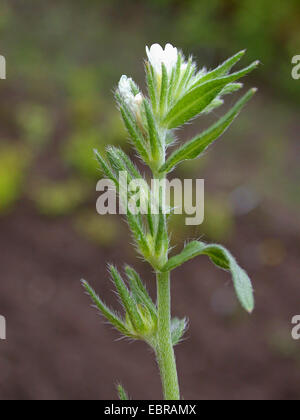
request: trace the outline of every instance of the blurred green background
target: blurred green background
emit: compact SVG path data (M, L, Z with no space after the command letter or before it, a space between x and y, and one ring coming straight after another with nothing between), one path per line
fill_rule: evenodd
M81 290L79 279L85 276L109 303L114 304L106 270L107 260L120 265L131 263L141 272L150 290L154 291L153 273L135 256L126 224L120 217L97 215L95 205L97 197L96 182L101 176L92 152L93 147L103 150L106 144L117 144L132 154L113 99L113 91L122 73L132 76L144 90L143 63L146 44L170 42L188 54L193 54L199 66L211 68L241 49L248 49L242 65L258 58L263 64L243 82L248 86L258 86L259 92L224 136L199 160L181 165L176 174L179 178L205 178L205 223L195 228L186 227L181 217L175 216L171 224L173 242L180 248L185 239L200 237L207 241L220 241L230 248L254 280L257 305L254 315L249 317L242 313L236 303L228 276L215 270L204 258L178 269L173 281L174 315L190 317L190 327L186 340L176 349L183 395L186 399L213 398L257 398L288 399L299 398L300 342L293 341L290 334L292 316L300 312L299 288L300 210L299 184L300 166L299 122L300 82L291 78L292 57L300 53L300 1L258 0L146 0L32 1L2 0L0 22L0 54L6 57L8 79L0 81L0 229L1 251L0 314L6 316L8 324L8 340L0 343L0 399L62 399L115 398L114 381L121 380L133 398L151 399L160 397L159 379L153 359L142 343L130 344L114 340L119 336L100 321ZM237 97L229 96L224 107L178 133L182 141L218 118Z

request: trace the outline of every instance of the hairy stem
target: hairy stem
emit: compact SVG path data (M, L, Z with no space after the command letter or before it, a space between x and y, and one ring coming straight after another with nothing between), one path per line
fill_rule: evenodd
M170 281L170 272L157 272L157 296L158 318L158 325L156 349L156 354L162 383L164 398L166 400L179 400L180 398L178 379L175 357L171 336L171 304ZM165 146L165 139L166 133L164 132L161 136L161 141L164 146L164 151L161 157L160 167L165 161L165 155L166 151ZM157 179L166 179L166 175L164 172L160 173L154 170L153 173L153 177ZM166 263L168 259L168 243L163 251L162 260ZM164 216L164 227L166 235L164 236L168 237L168 233L166 221L166 216ZM162 198L159 192L157 198L160 203Z
M170 306L171 302L170 295L170 273L157 273L157 294L158 316L158 336L156 352L160 371L164 395L165 400L180 400L178 381L175 358L171 337L171 321Z

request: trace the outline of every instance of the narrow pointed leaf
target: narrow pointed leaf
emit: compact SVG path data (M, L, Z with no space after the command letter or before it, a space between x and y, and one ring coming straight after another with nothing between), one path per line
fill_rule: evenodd
M130 80L130 84L132 93L133 95L137 95L140 91L139 87L136 84L133 80Z
M159 215L159 219L156 236L155 241L155 250L156 254L160 254L163 244L164 235L165 231L165 218L163 213L161 209L160 208Z
M250 72L258 66L258 62L255 62L244 69L230 75L208 81L205 83L198 86L191 90L179 100L169 112L163 122L166 127L170 129L178 127L187 122L192 118L196 116L204 110L210 103L214 99L219 95L224 87L229 83L231 83Z
M149 137L151 150L153 159L157 159L159 158L162 151L159 135L151 108L147 100L145 98L144 103L144 105L147 122L148 128Z
M217 97L201 112L203 114L207 114L219 107L223 105L224 101L224 100Z
M100 165L102 171L105 176L109 179L113 181L116 186L118 186L118 179L113 171L105 160L97 150L98 149L94 149L94 153L97 160Z
M113 165L116 172L122 171L126 171L127 175L127 183L134 177L142 178L137 169L123 151L115 147L110 146L107 150L107 154L111 164ZM134 215L127 206L126 213L127 221L134 238L140 250L144 254L149 254L149 249L144 230L140 214ZM126 188L122 189L118 179L115 173L96 150L94 151L103 171L109 179L112 179L116 186L120 197L120 200L126 208L125 204L128 200L128 192Z
M164 115L165 108L167 100L168 90L168 76L166 67L164 63L162 63L162 76L161 83L160 102L160 114L163 115Z
M134 238L140 249L143 254L149 254L149 248L145 233L139 215L135 215L131 213L129 209L127 209L127 213L126 215L129 226Z
M186 318L181 319L175 318L174 317L171 321L171 338L173 346L179 343L185 332L187 326L187 322Z
M131 267L126 265L125 270L125 271L129 280L130 286L130 288L137 302L137 303L141 303L145 305L149 310L151 314L155 317L157 317L157 310L155 305L154 304L137 272Z
M155 79L153 72L152 66L148 63L146 65L146 76L148 92L151 102L152 106L154 111L156 111L157 105L157 98L156 89L157 91Z
M136 167L131 160L121 148L113 146L107 146L107 156L112 168L114 169L116 173L123 171L127 173L128 183L133 179L141 179L142 176Z
M126 153L120 148L116 148L116 151L120 159L124 161L123 162L131 178L142 178L142 175Z
M256 89L251 89L220 119L213 125L205 131L199 135L184 144L172 153L165 163L160 169L160 172L168 172L178 164L179 162L190 159L193 159L197 157L214 141L228 128L240 111L245 104L246 104L256 91Z
M175 69L174 79L173 88L173 92L170 92L170 100L172 96L172 93L176 92L177 87L180 79L181 67L182 62L183 58L181 54L182 53L179 53L177 59L177 61Z
M118 384L117 387L118 395L120 400L129 400L128 396L124 388L121 384Z
M169 259L169 260L163 268L162 271L169 271L181 265L185 262L199 255L207 255L216 266L231 272L234 285L237 296L243 308L249 312L252 312L254 308L254 303L253 290L250 279L245 271L239 266L234 258L229 251L222 246L217 244L208 244L198 241L192 241L185 247L181 253Z
M244 56L246 50L242 50L224 62L215 69L207 73L199 79L193 87L204 83L210 80L226 75L237 62Z
M110 272L115 284L120 297L126 311L134 328L138 331L142 330L143 324L141 318L138 312L134 301L128 289L120 275L118 271L114 266L109 266Z
M175 68L173 67L171 74L171 76L169 82L167 96L167 103L169 106L172 98L172 95L175 90L175 84L176 66ZM180 56L179 54L177 61L177 63Z
M179 84L175 94L176 97L180 96L180 95L182 91L192 74L194 70L192 66L193 66L192 57L190 57L186 68L179 82Z
M241 83L230 83L226 85L221 92L221 96L232 93L237 91L243 87L243 84Z
M135 215L131 213L127 206L126 218L127 217L128 224L135 240L140 249L143 254L149 254L149 249L144 230L141 220L140 215ZM118 189L119 194L123 203L124 201L124 197L125 191L122 191L119 184L118 179L116 175L97 150L93 150L97 159L101 166L102 171L108 178L112 180ZM117 148L110 148L110 158L113 164L113 155L114 157L117 150ZM120 164L122 156L125 157L121 154L117 155L118 159L114 163L116 170L118 166L116 163L118 160L118 164ZM131 166L130 171L135 171ZM126 162L122 162L121 165L125 165Z
M124 172L128 172L127 169L127 168L123 160L120 156L118 152L118 148L117 148L113 146L108 146L106 149L106 154L111 166L114 170L116 174L120 174L118 173L122 171Z
M146 217L147 218L148 226L150 233L153 238L154 235L154 227L155 223L154 216L151 212L151 201L149 198L148 203L148 209Z
M148 159L148 155L147 148L141 133L136 124L132 119L128 112L121 105L120 110L123 120L128 132L130 135L132 143L135 147L143 160L144 160L146 163Z
M99 297L91 286L84 280L81 280L82 284L86 291L89 295L96 306L105 318L122 333L126 335L128 334L126 327L120 317L105 304Z

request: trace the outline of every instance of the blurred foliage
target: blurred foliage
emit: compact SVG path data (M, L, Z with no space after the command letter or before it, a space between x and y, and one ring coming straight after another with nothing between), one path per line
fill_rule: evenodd
M120 221L110 215L104 216L105 215L100 215L93 211L85 210L78 215L75 219L73 224L78 233L79 233L91 241L95 243L104 247L114 247L117 241L120 236Z
M266 335L267 344L272 352L272 353L277 355L283 358L294 359L300 361L299 349L296 340L292 340L288 328L284 325L279 324L272 326Z
M198 226L196 230L198 234L204 234L205 241L207 237L210 240L218 242L228 241L233 233L235 223L234 218L233 211L231 206L228 202L228 198L220 195L211 196L206 193L205 202L205 210L204 221L202 225Z
M204 224L193 232L184 226L184 219L174 218L174 235L204 235L213 240L226 240L234 230L234 219L231 207L219 194L225 189L238 187L242 184L263 195L300 207L299 182L300 171L298 161L299 145L290 138L297 135L298 129L289 127L297 120L298 111L296 106L291 117L291 101L300 102L300 83L291 78L291 57L299 52L300 39L299 22L300 4L298 0L281 1L277 0L214 0L207 1L191 0L147 0L140 2L133 0L73 1L49 2L2 0L0 21L1 54L5 55L8 65L8 79L1 82L0 124L3 138L16 139L22 144L18 151L1 153L1 182L1 208L11 207L21 192L27 156L35 156L31 170L33 178L39 178L41 170L45 170L47 179L60 177L60 181L44 181L34 187L33 195L40 211L50 215L66 214L91 196L81 189L84 182L98 179L101 175L93 155L93 148L103 149L106 144L118 144L127 148L126 134L112 100L112 90L122 73L131 74L138 83L142 80L143 69L140 60L145 44L171 42L186 51L193 53L201 67L204 63L210 68L238 50L246 48L249 60L259 58L263 64L255 75L255 82L261 85L259 95L224 138L206 154L203 159L182 165L178 170L178 177L209 178L216 194L206 195L206 214ZM209 117L213 119L224 112L221 108Z
M54 217L55 216L60 216L70 214L81 204L85 202L91 191L83 182L77 179L71 179L61 182L53 182L46 180L42 181L38 187L36 185L32 193L32 198L40 212L45 215Z
M126 135L121 120L117 114L116 109L112 109L101 96L99 82L101 79L98 68L84 67L75 69L66 83L68 95L67 100L67 108L69 113L70 133L69 137L62 147L62 158L69 166L77 171L81 176L94 179L99 179L101 175L93 153L94 148L101 150L108 144L122 144L126 139Z
M43 146L48 139L53 129L53 120L51 116L47 107L36 104L27 104L21 105L17 111L16 116L19 126L21 130L21 138L27 142L35 148Z
M22 193L25 179L26 170L28 167L30 160L30 155L21 145L17 144L2 143L0 146L0 213L8 211L18 199Z
M80 174L85 177L97 179L101 178L101 173L94 157L93 153L93 149L103 145L104 141L98 131L91 129L91 130L75 132L69 139L66 143L63 148L62 155L66 163L76 170Z
M233 210L227 199L221 195L212 195L205 191L205 201L204 220L202 224L193 226L187 226L185 223L185 217L191 217L185 214L181 215L174 215L170 216L169 221L170 230L172 233L171 240L171 244L182 243L187 239L196 238L201 238L206 241L225 242L229 240L234 231L235 222L234 217Z
M81 128L77 130L75 129L68 140L63 146L62 151L62 156L64 161L78 172L82 176L95 179L101 178L101 173L94 157L93 149L103 150L107 144L122 144L124 149L127 145L126 141L126 134L121 124L121 121L114 115L106 123L96 127L90 126L85 129Z
M76 129L81 130L85 129L91 125L97 123L107 115L107 112L105 102L99 93L101 90L101 79L99 76L99 69L94 67L85 66L73 69L66 81L67 99L67 107L69 110L72 127L76 127Z
M60 90L62 94L67 87L68 81L74 78L78 81L79 91L84 92L95 82L95 91L118 79L119 73L119 63L125 62L124 71L130 73L136 64L136 59L131 60L137 50L141 53L141 49L145 43L170 41L186 50L191 51L203 62L212 65L237 50L247 48L249 60L260 58L263 64L259 74L264 81L277 91L279 89L299 102L299 88L291 77L291 59L298 51L300 42L299 23L300 5L298 0L281 1L277 0L214 0L207 1L191 0L147 0L140 2L129 0L77 1L63 0L59 3L26 1L26 4L15 0L4 0L1 11L0 32L2 41L6 46L8 58L21 66L9 69L13 74L37 81L33 86L26 84L23 89L41 92L41 88L51 96ZM32 74L32 65L39 69ZM18 31L9 30L14 26ZM103 75L101 80L98 71Z

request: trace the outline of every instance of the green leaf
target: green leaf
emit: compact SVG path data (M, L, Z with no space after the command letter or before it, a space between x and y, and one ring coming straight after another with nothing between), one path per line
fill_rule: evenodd
M116 147L112 146L107 146L106 149L106 154L111 166L114 170L117 175L118 173L122 171L127 173L128 172L125 164L123 160L120 156Z
M200 113L203 114L207 114L224 104L224 100L217 97Z
M221 92L221 96L228 94L233 93L237 91L243 87L243 84L241 83L230 83L226 85Z
M246 50L242 50L224 62L215 69L207 73L198 80L193 87L193 88L210 80L221 77L227 74L231 69L244 55Z
M149 198L148 203L148 208L147 212L146 217L148 224L149 231L152 237L153 235L154 237L154 231L155 219L154 221L155 215L152 214L151 209L151 201Z
M131 291L137 303L140 303L145 305L149 310L151 314L155 318L157 318L157 309L147 291L140 277L136 271L131 267L126 265L125 269L129 282Z
M250 72L258 66L258 62L255 62L244 69L230 75L208 81L198 86L191 90L179 100L169 112L163 122L166 127L170 129L178 127L187 122L192 118L196 116L204 110L210 103L214 99L219 95L224 87L229 83L231 83Z
M136 304L123 280L120 275L117 269L113 265L109 265L109 269L112 277L116 286L119 295L132 324L136 330L138 332L142 331L143 327L143 323L141 318L137 310Z
M130 212L129 208L127 208L127 212L126 216L127 218L128 224L135 240L139 247L141 252L145 256L149 255L150 252L146 236L144 230L142 223L141 225L140 215L135 215Z
M131 179L133 178L140 179L143 177L135 165L127 155L121 148L116 148L116 152L118 155L120 159L122 159L124 164Z
M94 290L85 280L81 280L81 282L86 291L89 295L96 306L100 311L105 318L122 333L126 335L128 335L128 331L121 318L106 305L99 297Z
M194 66L192 61L192 57L190 57L188 61L188 63L184 72L181 78L177 89L175 93L175 97L179 97L183 90L186 85L190 79L190 78L194 72Z
M126 215L129 227L140 250L143 255L149 255L149 248L140 214L134 215L127 206ZM129 183L131 175L135 175L136 178L141 176L137 169L122 150L114 147L108 147L108 156L111 162L117 171L121 170L125 170L129 176L127 180ZM97 150L93 150L104 174L113 181L116 186L118 192L121 200L125 206L125 200L127 192L127 189L123 190L119 184L119 180L114 172L102 157ZM129 198L127 194L127 199Z
M157 255L161 254L162 249L164 244L165 230L166 232L165 225L165 217L161 208L159 210L159 219L158 224L155 241L155 251Z
M118 174L121 171L125 171L127 175L127 187L132 180L143 179L139 171L128 156L120 148L112 146L107 147L107 154L112 167L113 167ZM130 197L131 193L125 189L121 190L121 186L119 183L118 188L119 194L125 206L125 199L127 193L127 201ZM143 225L141 215L137 214L138 215L132 215L131 219L135 218L136 222L139 226L139 239L141 234L143 231ZM144 180L145 190L149 197L150 193L146 180ZM143 233L142 235L142 243L146 244L143 240ZM127 208L127 217L129 212L129 208Z
M251 282L247 274L237 263L231 253L222 246L217 244L208 244L198 241L193 241L186 245L181 253L169 259L161 271L170 271L187 261L199 255L207 255L216 266L231 272L234 285L237 296L243 308L249 312L252 312L254 308L254 300Z
M121 384L117 384L117 390L119 397L120 400L129 400L128 396L124 388Z
M180 319L179 319L175 317L171 321L171 338L173 346L177 344L178 344L185 332L187 327L187 322L186 318Z
M175 82L176 66L175 68L173 67L171 74L171 75L168 86L167 101L168 107L169 107L172 97L172 95L174 91ZM177 61L178 63L178 58ZM179 59L179 56L178 57Z
M240 111L245 104L246 104L256 91L256 89L251 89L220 119L213 125L205 131L184 144L172 153L163 166L158 170L161 172L168 172L178 164L179 162L190 159L193 159L197 157L214 141L226 130L233 121Z
M132 93L134 96L138 94L140 91L139 87L136 84L133 80L130 80L130 84Z
M176 90L180 79L181 67L182 62L184 59L181 53L178 54L175 70L174 79L174 80L172 88L172 92L170 92L169 99L169 103L171 100L173 95Z
M94 153L97 160L100 165L102 171L105 176L109 179L113 181L116 186L118 186L118 179L113 171L110 167L105 160L97 150L98 149L94 149Z
M106 149L108 159L112 167L117 174L121 171L127 172L128 183L133 179L141 179L142 177L140 173L128 156L118 147L112 146L108 146Z
M109 147L107 151L108 157L112 165L114 165L115 170L119 172L121 170L126 171L129 176L127 179L128 183L130 180L130 176L141 177L141 176L137 169L126 155L122 150L115 147ZM127 206L126 212L126 216L128 223L129 227L138 246L143 255L149 254L149 248L141 218L139 214L135 215L131 213L129 208ZM125 206L125 201L127 190L122 190L117 177L114 172L102 157L97 150L94 150L97 159L101 166L102 170L107 177L113 181L116 186L120 196L121 200ZM127 197L128 200L128 194Z
M138 152L142 159L146 162L148 161L148 152L142 135L136 123L133 119L128 110L125 109L125 106L121 106L120 109L121 114L125 125L130 136L132 143Z
M146 66L146 76L148 92L151 102L153 110L156 111L157 105L157 100L156 89L157 91L156 84L155 77L154 77L152 65L151 67L149 63L147 63Z
M161 116L163 116L165 111L166 104L168 92L168 76L166 67L164 63L162 63L162 77L161 82L160 101L160 112Z
M240 83L229 83L224 87L220 93L201 113L203 114L207 114L214 110L220 106L223 105L224 101L222 98L222 96L233 93L242 88L244 84Z
M145 113L147 121L149 137L152 155L152 158L155 160L159 159L161 154L162 154L162 149L160 140L154 117L150 106L147 100L145 98L144 103Z

